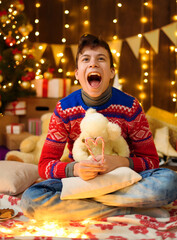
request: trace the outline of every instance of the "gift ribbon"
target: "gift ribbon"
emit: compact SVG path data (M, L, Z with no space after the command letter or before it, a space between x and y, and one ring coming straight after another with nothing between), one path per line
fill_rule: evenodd
M10 130L11 128L10 133L13 134L14 132L14 128L13 130L14 126L19 126L20 127L21 125L23 130L23 124L13 123L9 126L11 127Z
M12 111L15 115L15 113L16 107L18 103L18 101L15 101L11 103L13 108Z
M66 79L63 79L63 97L67 96L66 95Z
M13 128L14 126L18 126L20 124L11 124L11 133L13 133Z
M97 161L95 156L92 151L88 143L88 141L92 142L96 147L97 145L99 140L101 140L102 144L102 157L101 161L103 165L104 159L104 139L102 137L98 137L95 139L89 137L85 139L85 143L90 153L95 161Z
M21 102L17 101L13 101L15 102L11 102L12 108L13 109L7 108L4 110L7 112L12 112L15 116L16 112L17 111L22 110L26 110L26 108L22 107L24 108L17 108L17 105Z
M48 80L47 79L43 79L42 88L42 95L43 97L47 97L48 95Z

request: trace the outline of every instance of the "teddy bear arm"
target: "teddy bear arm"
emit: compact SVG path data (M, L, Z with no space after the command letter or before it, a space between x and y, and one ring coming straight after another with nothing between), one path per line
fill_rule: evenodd
M87 148L85 144L85 143L82 142L81 138L79 138L75 141L74 146L72 151L73 153L73 157L75 161L79 162L83 160L86 160L89 156Z
M39 140L39 136L32 136L28 137L21 142L20 147L20 151L23 152L28 153L33 151L36 147L37 141Z
M28 153L24 153L17 151L9 151L6 155L5 160L11 161L15 161L28 163L32 163L34 162L34 158L33 154Z

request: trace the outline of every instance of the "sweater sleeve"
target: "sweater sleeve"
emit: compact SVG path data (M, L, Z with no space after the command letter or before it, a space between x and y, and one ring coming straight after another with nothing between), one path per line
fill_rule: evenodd
M137 109L138 114L133 115L136 116L128 125L129 137L130 142L129 142L131 153L130 157L133 161L134 171L139 172L150 169L157 168L159 167L159 160L158 155L156 149L151 131L149 127L149 124L146 117L144 112L139 103L136 103Z
M68 137L68 133L66 125L59 114L56 110L56 108L52 116L49 124L49 128L46 140L45 141L42 150L41 155L38 166L39 175L44 179L53 178L66 178L65 169L68 162L61 162L60 159L63 153L66 143L66 141Z

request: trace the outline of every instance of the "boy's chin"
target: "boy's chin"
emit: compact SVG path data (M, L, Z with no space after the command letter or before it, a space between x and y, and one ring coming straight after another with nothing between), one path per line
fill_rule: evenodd
M94 98L100 97L99 96L103 93L99 91L97 92L95 92L91 91L93 92L90 91L86 93L91 97Z

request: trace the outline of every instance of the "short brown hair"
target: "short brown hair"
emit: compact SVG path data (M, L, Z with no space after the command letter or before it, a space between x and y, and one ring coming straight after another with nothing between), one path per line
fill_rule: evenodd
M90 46L92 48L98 47L99 46L105 48L108 52L110 59L110 65L112 69L114 67L113 62L113 57L109 46L108 43L99 37L94 36L94 35L89 34L85 34L82 36L81 37L79 41L78 48L76 56L76 68L78 68L78 58L80 53L82 53L83 48L87 46Z

